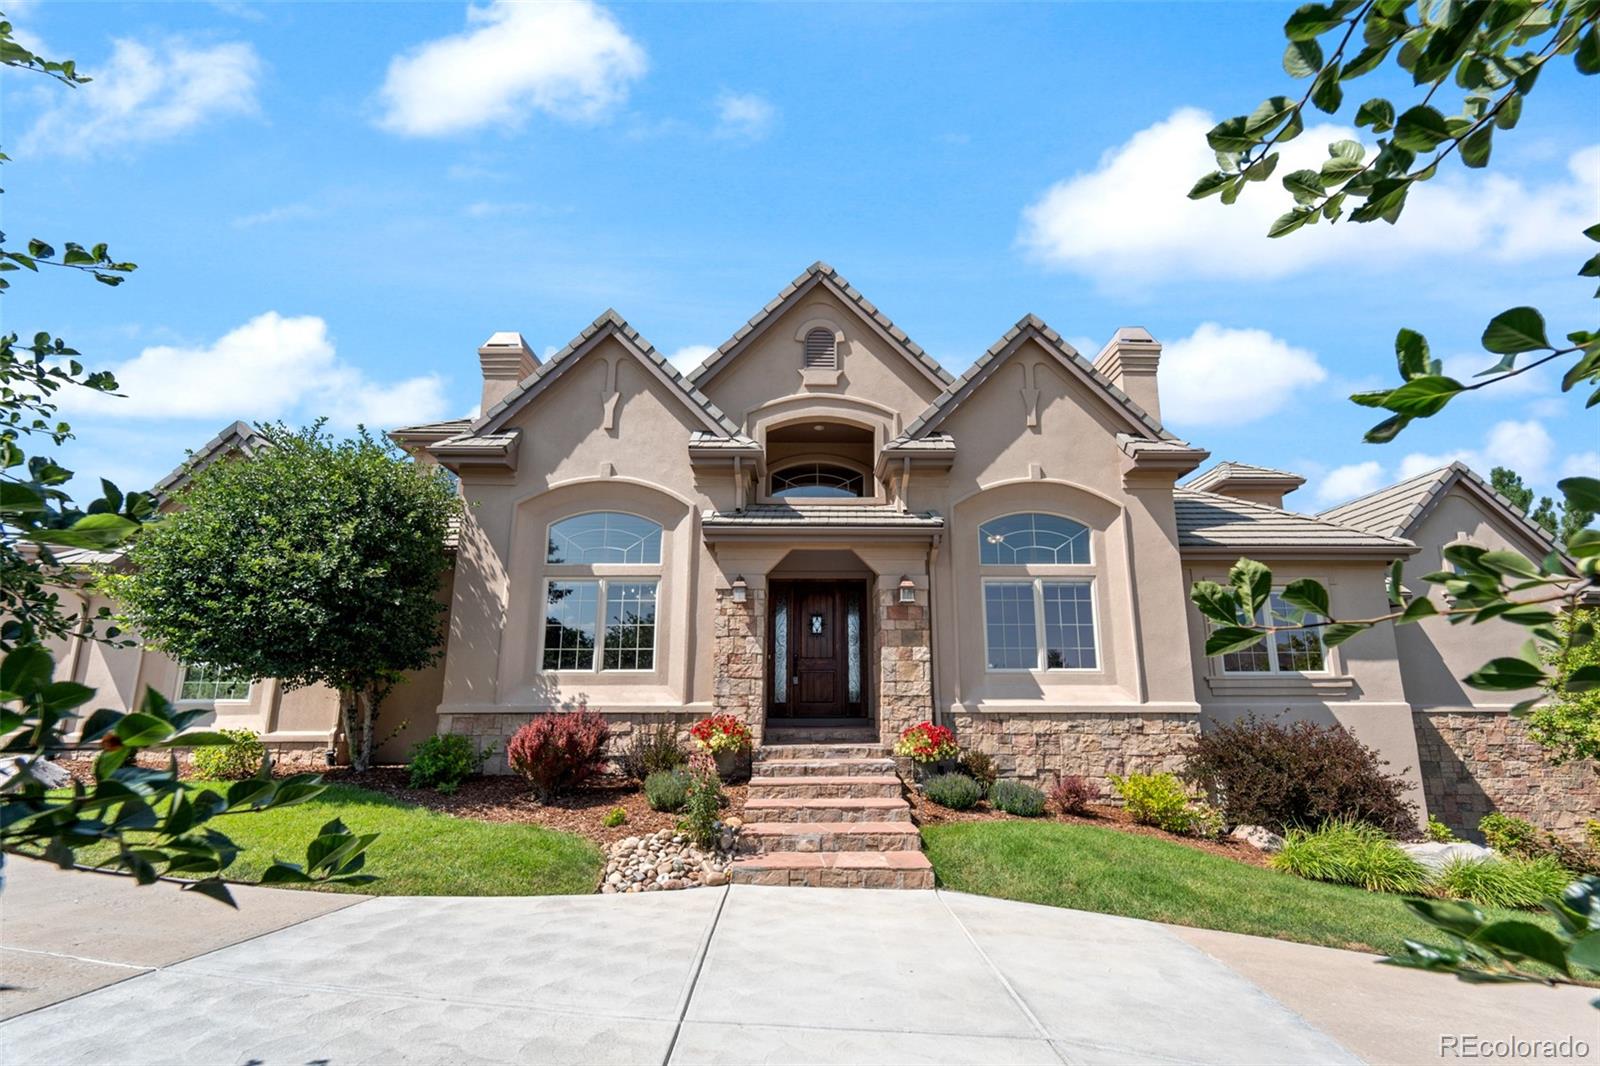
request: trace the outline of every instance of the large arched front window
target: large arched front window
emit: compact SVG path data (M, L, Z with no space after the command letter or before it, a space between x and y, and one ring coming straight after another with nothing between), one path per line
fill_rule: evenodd
M653 521L623 512L590 512L558 521L550 525L546 559L547 581L542 666L545 670L588 671L653 670L662 537L662 527Z
M989 520L979 526L979 553L982 575L987 669L997 671L1097 670L1099 666L1089 528L1062 516L1043 513L1018 513Z
M866 479L862 473L847 466L821 462L807 462L785 466L771 474L771 494L773 498L788 499L821 498L860 498L865 495Z

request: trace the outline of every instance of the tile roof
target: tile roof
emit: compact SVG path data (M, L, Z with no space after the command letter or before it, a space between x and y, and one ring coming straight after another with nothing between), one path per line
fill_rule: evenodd
M796 528L819 527L883 527L917 529L938 529L944 526L944 518L931 512L906 512L891 504L877 505L837 505L817 504L795 505L771 503L749 505L742 510L727 512L708 511L703 514L702 525L706 527L777 527Z
M244 421L235 421L193 452L155 485L151 491L158 503L163 502L174 491L182 486L194 473L227 454L237 451L249 456L269 444L268 440Z
M1271 550L1303 549L1314 552L1321 549L1375 551L1393 556L1414 554L1416 547L1410 541L1315 517L1208 492L1179 487L1173 490L1180 549Z
M1295 473L1230 461L1225 461L1216 464L1187 481L1183 487L1200 491L1205 491L1216 485L1231 482L1245 483L1256 482L1271 484L1293 482L1296 486L1304 484L1306 479Z
M944 433L931 433L921 438L912 438L903 433L884 444L884 451L924 451L939 452L956 450L956 443L953 437Z
M954 380L951 375L830 265L819 260L811 265L786 286L753 317L744 324L710 356L689 374L689 380L697 384L711 375L749 338L764 329L772 319L794 300L819 284L825 285L847 303L855 307L884 333L902 353L925 373L947 386Z
M990 371L1004 353L1025 335L1033 337L1059 358L1073 366L1103 391L1114 406L1119 408L1138 426L1157 439L1176 440L1171 434L1035 314L1025 316L984 353L915 420L905 430L902 436L913 437L921 436L942 421Z
M617 335L631 348L655 367L675 388L680 397L706 420L709 425L729 436L738 435L740 429L703 393L698 389L613 309L607 309L559 352L542 364L505 397L472 423L472 435L493 431L514 410L562 373L597 341L605 335Z
M731 437L723 437L704 431L695 431L690 434L689 448L694 449L711 449L737 451L760 450L759 443L742 433Z
M449 435L455 435L470 429L473 419L466 417L399 427L389 431L393 434L407 434L411 433L426 434L443 433Z
M1552 536L1468 466L1460 461L1423 473L1321 512L1319 517L1391 536L1407 536L1416 524L1452 486L1464 483L1504 511L1507 518L1520 527L1547 551L1559 549Z

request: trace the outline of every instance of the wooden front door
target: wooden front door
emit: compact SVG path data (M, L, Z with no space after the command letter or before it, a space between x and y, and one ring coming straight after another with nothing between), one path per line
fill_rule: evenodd
M769 697L773 716L795 718L864 716L863 690L865 663L863 582L815 581L773 581L771 586L770 659Z

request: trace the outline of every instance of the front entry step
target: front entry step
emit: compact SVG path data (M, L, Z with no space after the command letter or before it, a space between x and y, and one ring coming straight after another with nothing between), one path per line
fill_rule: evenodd
M891 773L874 775L852 774L833 776L814 774L791 776L762 776L753 778L750 791L752 800L787 798L899 798L903 787L898 776ZM768 764L776 775L782 764Z
M738 848L743 855L757 855L777 852L920 851L920 835L916 825L906 822L746 822L738 834Z
M755 857L736 860L730 868L733 882L744 884L786 886L907 889L930 889L934 887L933 870L927 858L919 851L893 851L889 852L774 852Z
M763 738L764 743L770 745L836 743L859 744L876 744L879 740L877 730L869 725L818 725L799 727L774 726L769 725Z
M910 807L903 799L898 797L841 798L828 797L804 799L784 798L746 798L745 821L776 822L856 822L911 821ZM758 778L752 778L751 793L756 791Z

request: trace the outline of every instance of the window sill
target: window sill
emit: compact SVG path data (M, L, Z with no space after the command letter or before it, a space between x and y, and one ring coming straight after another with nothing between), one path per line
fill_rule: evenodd
M1206 681L1211 692L1215 695L1280 696L1347 696L1353 694L1356 686L1354 678L1346 675L1311 676L1287 674L1274 675L1266 674L1259 676L1228 675L1224 676L1207 676Z

